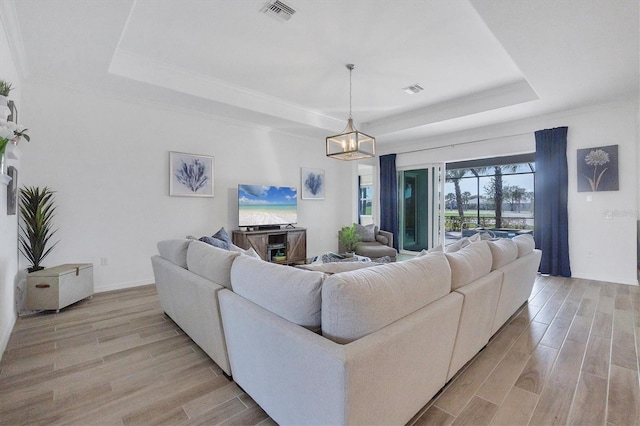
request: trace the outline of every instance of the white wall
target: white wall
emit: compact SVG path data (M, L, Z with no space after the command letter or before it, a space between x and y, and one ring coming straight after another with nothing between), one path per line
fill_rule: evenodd
M535 151L535 139L533 133L537 130L568 125L568 149L569 196L568 201L570 261L573 277L637 285L637 248L636 223L638 216L638 105L636 100L545 116L443 136L428 142L436 149L424 149L425 141L417 142L398 151L397 167L423 164L431 162L447 162L531 152ZM619 172L620 190L593 193L577 192L577 149L619 144ZM587 195L591 196L592 202L587 202Z
M337 229L351 221L351 211L343 207L352 205L352 191L344 189L343 181L352 179L352 168L348 163L326 158L323 140L312 141L227 122L206 115L112 98L108 95L84 92L54 85L32 82L24 87L21 116L29 125L32 141L23 147L23 185L51 186L56 192L57 214L54 222L59 230L56 237L61 241L44 263L46 267L62 263L93 262L96 291L102 291L152 283L154 279L149 258L156 253L156 243L161 239L211 235L223 225L229 232L237 227L237 187L239 183L295 186L300 188L300 167L312 167L326 170L326 200L298 200L298 226L307 228L308 256L337 250ZM215 156L215 198L169 197L168 192L168 162L169 150ZM102 257L108 259L108 266L101 266Z
M17 215L7 216L7 209L6 199L7 186L0 184L0 360L7 344L16 319L15 298L15 283L18 270L17 239ZM11 53L2 23L0 21L0 79L11 82L15 89L10 92L10 98L17 104L17 108L21 108L21 85L15 63ZM6 166L13 166L17 168L20 175L22 171L19 166L19 162L15 160L7 160Z

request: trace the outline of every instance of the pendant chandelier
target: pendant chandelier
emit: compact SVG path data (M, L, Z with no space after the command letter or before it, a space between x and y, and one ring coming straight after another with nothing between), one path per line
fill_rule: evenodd
M347 64L346 67L349 71L349 114L347 126L340 134L326 137L326 155L329 157L344 160L356 160L375 156L375 138L358 131L353 124L352 113L352 108L351 75L354 68L354 64Z

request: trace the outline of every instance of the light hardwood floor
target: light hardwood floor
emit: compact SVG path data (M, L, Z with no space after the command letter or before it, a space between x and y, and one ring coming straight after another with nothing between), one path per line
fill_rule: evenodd
M53 314L41 314L18 319L0 366L0 424L275 424L264 411L236 385L161 311L154 285L100 294ZM531 425L564 424L625 425L640 424L640 388L638 380L638 352L640 348L640 288L575 279L538 277L530 300L491 341L410 423L414 424Z

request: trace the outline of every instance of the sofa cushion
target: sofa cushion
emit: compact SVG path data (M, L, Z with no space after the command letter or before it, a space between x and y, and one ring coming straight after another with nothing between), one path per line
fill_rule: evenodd
M201 276L227 288L231 288L230 272L232 263L236 257L240 255L239 253L226 250L215 247L200 241L191 240L188 246L187 253L187 266L189 270Z
M516 243L510 239L506 238L502 238L494 241L488 241L492 256L492 271L514 261L518 256L518 247Z
M321 289L324 277L322 272L304 270L263 261L247 256L241 256L235 260L231 269L231 280L234 292L279 316L298 325L314 329L320 327L321 317Z
M522 257L533 251L535 247L535 242L533 236L529 234L523 234L514 237L512 239L516 244L518 248L518 258Z
M191 240L187 239L171 239L158 242L157 246L160 256L173 263L183 268L187 269L187 249Z
M322 290L322 332L324 336L338 343L348 343L378 330L446 295L450 292L450 269L445 257L441 254L430 254L405 261L331 275L326 278Z
M455 252L449 252L445 253L451 269L451 291L468 284L477 279L487 274L491 271L492 263L492 253L486 241L480 241L468 245Z

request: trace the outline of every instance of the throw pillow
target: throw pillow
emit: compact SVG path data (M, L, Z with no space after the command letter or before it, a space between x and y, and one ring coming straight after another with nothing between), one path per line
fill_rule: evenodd
M245 255L261 260L261 259L258 253L251 247L245 251L244 252Z
M216 238L225 242L227 246L226 248L229 249L232 245L233 244L231 239L225 229L222 226L213 236L213 238Z
M375 235L375 240L380 243L385 245L389 245L389 239L385 236L380 234L376 234L378 235Z
M322 263L341 262L358 262L358 258L354 256L355 257L346 258L339 256L338 256L331 254L326 254L322 255Z
M465 237L446 247L445 252L448 253L452 253L458 251L462 248L465 247L470 244L469 239Z
M438 245L427 250L428 249L423 249L423 250L415 256L418 257L433 253L445 252L442 245Z
M362 242L376 242L375 233L375 225L371 224L364 226L359 224L355 224L356 226L356 233L360 235Z
M468 236L468 241L471 243L481 241L481 233L476 233L469 237Z
M204 236L199 239L199 240L215 247L227 250L229 249L229 246L223 241L217 238L213 237Z
M229 248L229 251L240 253L242 255L247 255L254 258L261 259L257 252L251 246L250 248L245 250L240 247L239 247L232 243Z

